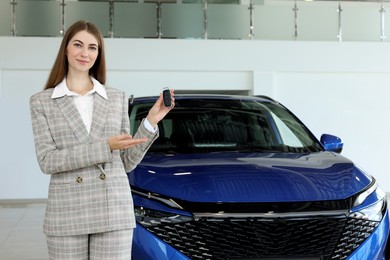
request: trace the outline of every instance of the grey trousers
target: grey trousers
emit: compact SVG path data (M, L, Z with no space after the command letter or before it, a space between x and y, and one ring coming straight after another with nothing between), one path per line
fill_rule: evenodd
M49 256L50 260L131 260L131 250L133 234L133 229L128 230L121 230L95 234L72 236L47 236L47 241Z

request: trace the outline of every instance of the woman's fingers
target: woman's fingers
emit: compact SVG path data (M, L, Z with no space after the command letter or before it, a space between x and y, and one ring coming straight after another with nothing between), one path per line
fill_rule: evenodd
M109 145L111 150L120 150L130 148L130 147L144 142L147 141L147 138L135 138L137 139L132 138L132 136L128 134L120 134L122 135L113 136L109 138Z

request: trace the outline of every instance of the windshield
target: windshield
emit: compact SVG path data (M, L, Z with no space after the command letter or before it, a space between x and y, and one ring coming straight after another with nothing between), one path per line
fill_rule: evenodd
M244 152L284 152L301 153L316 152L322 150L321 146L304 126L288 111L283 107L273 102L261 102L254 100L224 99L180 99L175 101L175 108L158 124L160 137L150 147L149 152L179 153L200 153L229 151ZM152 104L143 103L131 105L130 117L131 133L134 134L142 119L145 118Z

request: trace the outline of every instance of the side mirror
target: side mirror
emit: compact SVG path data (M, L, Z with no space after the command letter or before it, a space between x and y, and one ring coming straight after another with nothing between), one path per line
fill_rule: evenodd
M341 139L339 137L327 134L323 134L321 137L320 141L321 143L324 147L326 151L332 151L340 154L343 148L343 143Z

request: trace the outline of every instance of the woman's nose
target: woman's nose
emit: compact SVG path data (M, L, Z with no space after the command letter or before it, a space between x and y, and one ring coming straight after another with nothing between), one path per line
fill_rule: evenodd
M81 54L82 57L88 57L88 49L84 48L86 49L83 48Z

